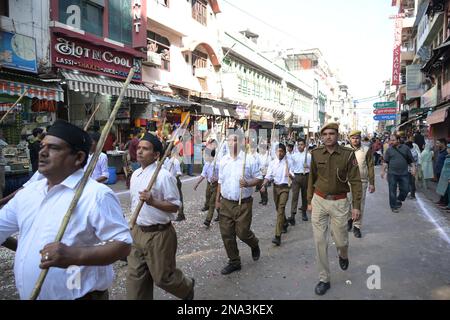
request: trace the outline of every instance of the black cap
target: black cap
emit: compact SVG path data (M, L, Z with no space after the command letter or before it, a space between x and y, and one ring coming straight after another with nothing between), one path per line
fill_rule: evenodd
M163 145L159 139L154 135L147 132L146 132L142 138L140 139L143 140L150 142L153 146L154 151L162 153L163 151Z
M53 124L49 129L47 135L54 136L63 140L69 144L74 150L78 151L82 151L88 156L92 141L88 133L80 128L66 121L62 120L56 120Z

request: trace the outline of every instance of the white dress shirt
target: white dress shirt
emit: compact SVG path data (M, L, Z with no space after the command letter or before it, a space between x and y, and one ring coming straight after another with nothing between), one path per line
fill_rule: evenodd
M83 175L81 168L63 181L49 190L46 178L30 183L26 188L19 191L0 211L0 243L14 233L19 232L18 247L15 257L14 269L16 285L21 299L28 299L41 271L39 267L41 256L39 252L45 245L54 242L64 216L74 196L77 186ZM110 188L93 180L89 179L74 211L61 242L69 246L91 246L111 240L121 241L131 245L132 239L118 199ZM38 299L76 299L94 290L105 290L112 285L114 276L112 265L106 266L81 266L79 270L81 287L66 285L73 283L74 271L54 267L50 268Z
M176 180L165 168L161 168L155 183L151 191L152 196L157 200L166 201L179 207L182 206ZM133 212L139 202L139 192L143 191L147 188L150 181L156 168L156 161L144 169L140 168L133 172L130 183L131 211ZM172 213L166 212L144 203L137 219L137 225L148 226L158 224L166 224L176 219L176 212Z
M292 171L297 174L300 173L308 173L310 172L311 160L311 154L305 150L303 152L299 152L293 155L291 163L292 167ZM305 156L306 158L306 165L309 167L307 168L304 167L305 161Z
M171 159L167 158L165 160L163 166L173 177L177 178L177 177L182 175L180 163L178 159L174 157L169 158Z
M286 157L285 157L281 160L278 159L278 158L271 161L268 168L267 174L265 178L271 181L273 180L276 185L283 184L288 184L289 180L289 173L293 174L292 170L290 170L289 162L286 161L288 161Z
M33 182L41 180L45 178L42 174L39 173L39 171L36 171L28 181L24 183L22 187L24 188L31 184Z
M215 176L217 181L219 174L219 162L216 161L215 166L214 165L214 161L212 162L205 162L205 163L202 170L201 176L205 178L210 184Z
M98 160L94 169L92 173L91 178L95 180L103 176L104 177L109 178L108 163L108 159L106 154L102 152L99 156ZM88 166L92 159L93 155L94 154L89 154L87 163L84 169L86 171Z
M272 157L271 157L269 152L268 151L264 154L259 153L258 156L258 160L260 169L263 175L265 175L267 174L267 170L269 165L272 160Z
M229 200L239 201L240 191L241 190L239 181L242 177L242 170L244 158L244 153L240 152L238 156L234 159L229 155L225 156L220 162L219 177L219 183L221 186L221 196ZM244 180L257 179L262 179L262 175L259 169L259 164L255 161L246 161L244 173ZM250 197L254 191L254 187L248 187L246 188L242 188L242 198L244 199Z

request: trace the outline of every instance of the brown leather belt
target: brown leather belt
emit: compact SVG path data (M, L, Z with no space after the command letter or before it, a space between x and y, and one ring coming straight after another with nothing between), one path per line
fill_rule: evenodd
M327 200L339 200L347 198L347 194L346 193L333 195L328 194L324 194L321 192L317 190L316 189L314 193L323 198Z
M151 232L162 231L168 228L171 224L171 222L170 222L166 224L159 224L147 226L138 225L138 227L142 230L140 231L147 232Z
M245 203L250 202L253 200L251 196L246 198L241 199L241 203ZM239 201L230 200L223 197L222 197L224 200L235 203L239 203Z

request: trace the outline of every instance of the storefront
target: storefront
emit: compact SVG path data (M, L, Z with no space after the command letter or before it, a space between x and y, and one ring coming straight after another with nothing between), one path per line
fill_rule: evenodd
M447 103L436 110L429 115L426 120L427 124L431 126L430 133L434 140L442 138L449 139L450 137L450 120L449 113L450 103Z

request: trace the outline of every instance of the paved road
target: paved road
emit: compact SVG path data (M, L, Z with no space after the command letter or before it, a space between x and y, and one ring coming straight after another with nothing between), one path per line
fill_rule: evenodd
M195 299L390 299L450 299L450 216L434 207L427 194L418 191L417 200L407 200L400 212L395 214L390 211L387 199L387 183L379 178L377 173L376 194L368 194L362 239L356 239L350 233L350 268L346 271L340 270L336 251L330 239L329 255L331 272L331 288L324 297L314 295L314 287L318 280L311 223L299 221L282 239L282 247L275 247L271 242L275 226L275 216L271 190L269 206L258 205L259 195L255 193L253 229L260 241L261 259L256 262L252 260L249 247L239 242L242 261L242 270L227 276L220 275L220 271L227 261L217 223L213 222L209 230L202 224L206 214L199 210L203 203L204 183L196 193L192 189L194 182L190 177L183 185L187 220L175 223L178 236L178 250L177 265L185 274L196 278ZM17 294L14 287L12 271L12 254L5 249L0 249L0 299L17 299ZM117 278L111 292L111 299L123 299L125 295L125 263L119 261L115 266ZM368 289L367 282L370 275L366 272L369 267L380 269L380 289ZM117 185L112 188L116 190L125 211L129 217L129 194ZM175 299L156 287L155 299Z

